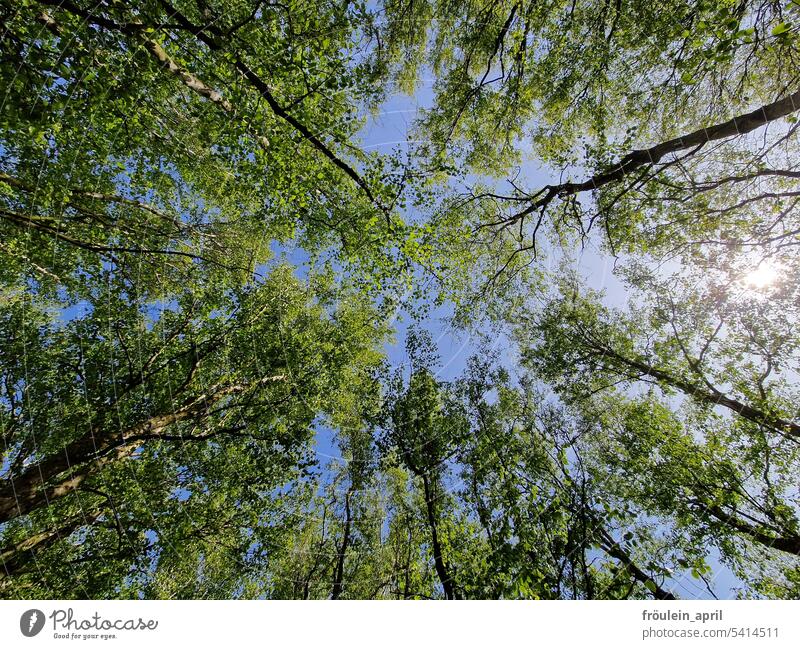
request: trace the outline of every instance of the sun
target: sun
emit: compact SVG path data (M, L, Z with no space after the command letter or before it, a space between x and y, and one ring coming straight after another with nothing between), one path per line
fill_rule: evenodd
M757 289L763 289L773 285L780 275L777 268L765 262L761 262L756 268L748 273L744 277L744 283L749 287Z

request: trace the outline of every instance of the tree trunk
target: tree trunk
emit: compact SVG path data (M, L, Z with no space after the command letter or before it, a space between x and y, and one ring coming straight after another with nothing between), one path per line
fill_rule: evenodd
M75 517L59 527L41 532L9 547L4 548L0 553L0 564L7 578L19 572L29 563L36 553L67 537L77 529L84 525L89 525L97 521L103 510L99 508L84 513Z
M587 191L592 191L618 180L641 168L656 164L667 155L730 137L747 134L771 122L784 117L800 109L800 89L784 98L728 120L660 143L649 148L632 151L622 158L607 171L595 175L581 182L568 182L555 185L547 185L531 197L531 203L522 211L494 225L508 226L537 211L546 208L556 197L565 197Z
M429 477L427 473L423 473L422 477L428 522L431 533L432 541L434 563L439 579L444 591L447 600L460 599L457 593L455 587L450 571L443 557L441 546L439 541L435 509L435 497Z
M352 485L347 491L345 497L345 521L342 542L338 551L337 562L335 567L331 598L335 600L339 598L342 592L343 586L343 577L345 558L346 552L350 543L351 527L352 521L350 503L350 499L353 489Z
M32 465L19 476L0 481L0 523L28 513L76 490L85 479L109 463L127 457L146 440L167 438L166 429L176 423L205 417L211 407L227 396L242 392L251 386L243 384L225 386L216 385L174 412L156 415L118 434L106 432L93 432L67 445L61 454L48 457ZM264 377L258 384L284 379L283 375ZM70 472L67 478L57 480L59 475Z
M598 352L626 367L674 388L699 401L713 405L720 405L757 424L766 426L780 433L800 439L800 424L778 417L769 414L725 395L721 392L710 387L702 387L680 379L663 370L649 366L643 362L625 357L609 349L592 343Z

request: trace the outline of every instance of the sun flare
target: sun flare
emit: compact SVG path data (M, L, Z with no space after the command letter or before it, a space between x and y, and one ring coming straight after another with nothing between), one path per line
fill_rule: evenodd
M774 284L779 277L779 273L777 268L764 262L762 262L758 267L745 275L744 279L744 283L749 287L757 289L764 289Z

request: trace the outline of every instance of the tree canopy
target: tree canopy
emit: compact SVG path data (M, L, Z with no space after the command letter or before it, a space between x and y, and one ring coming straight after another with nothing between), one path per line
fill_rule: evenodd
M594 599L800 596L800 412L798 408L800 277L800 2L796 0L617 0L383 0L378 2L225 0L0 0L0 595L6 598ZM386 142L381 122L400 101L415 105L400 143ZM460 351L443 359L447 339L458 339Z

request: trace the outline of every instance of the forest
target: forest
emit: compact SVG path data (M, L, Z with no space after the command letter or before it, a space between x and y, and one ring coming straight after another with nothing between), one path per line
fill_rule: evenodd
M800 599L800 0L0 0L0 596L4 599Z

